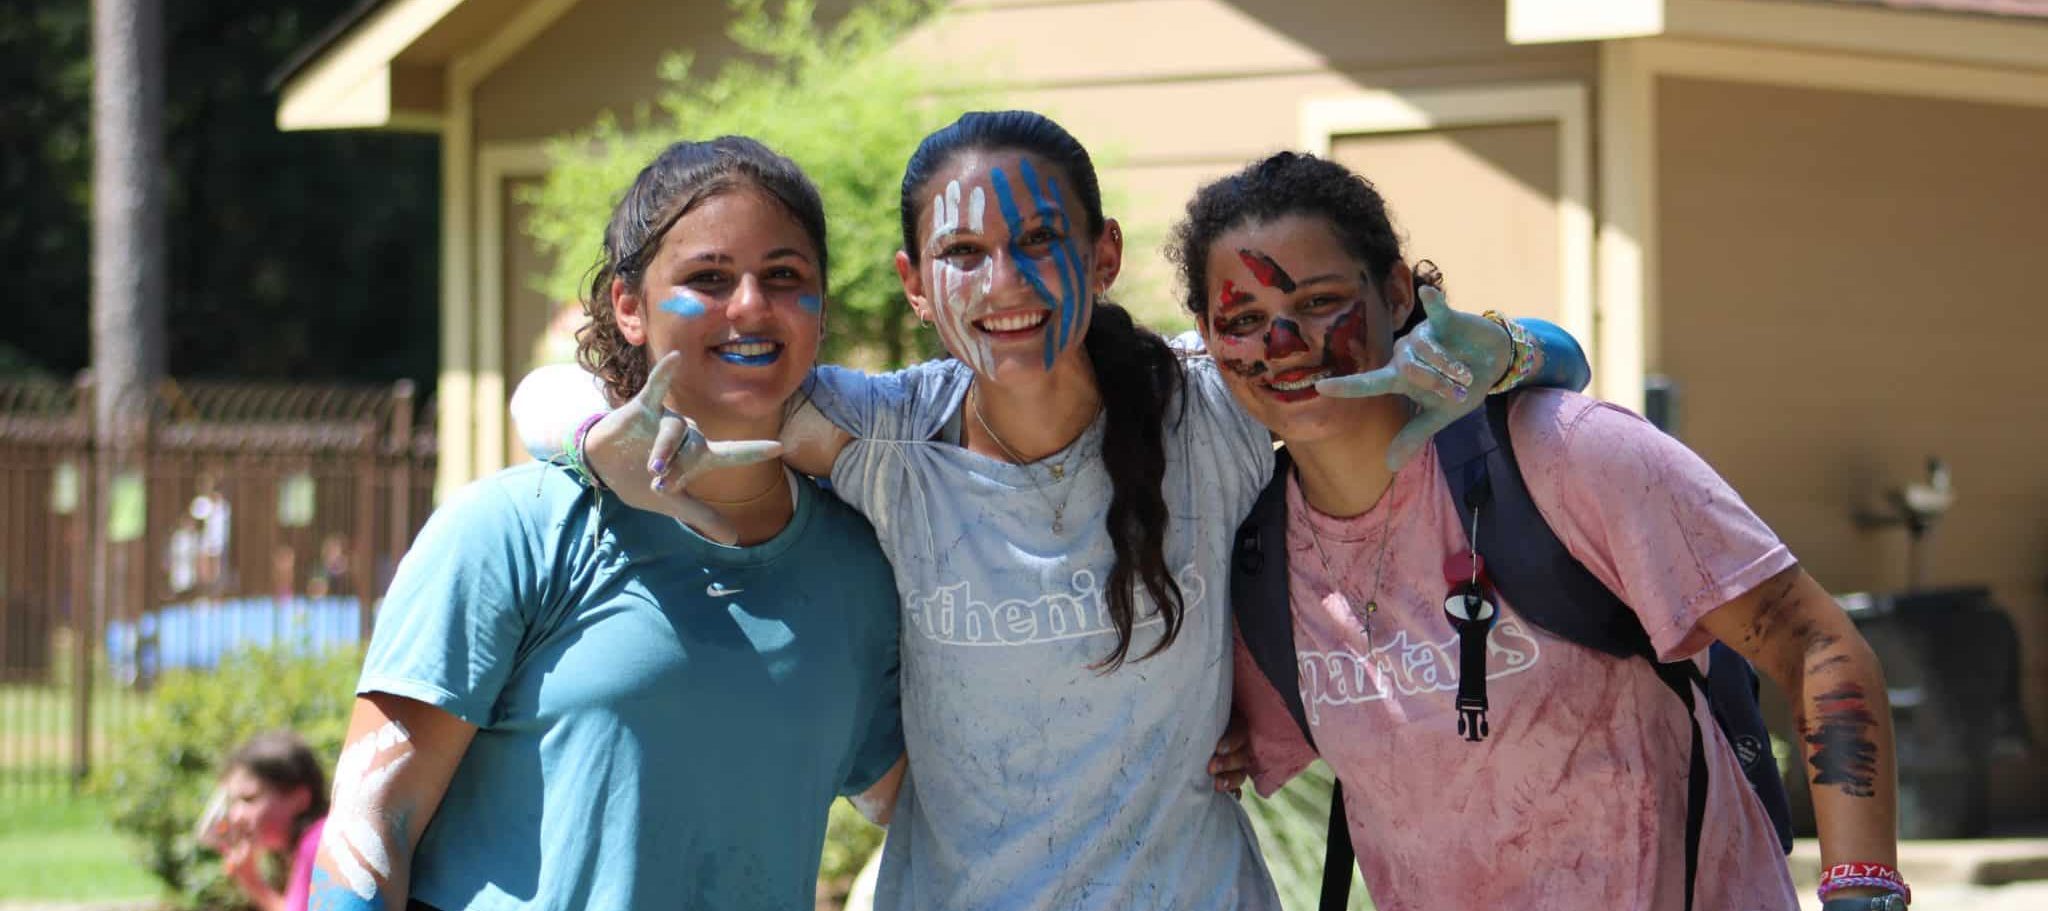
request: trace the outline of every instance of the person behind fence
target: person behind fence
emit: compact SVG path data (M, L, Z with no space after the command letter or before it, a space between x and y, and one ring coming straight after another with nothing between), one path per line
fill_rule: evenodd
M1105 215L1094 165L1079 140L1041 113L1011 111L971 113L922 140L901 181L902 249L895 264L910 304L951 356L878 377L833 366L818 369L807 406L786 426L787 458L803 472L830 473L834 490L874 522L896 570L904 629L904 726L913 759L880 865L876 907L894 909L1277 909L1279 901L1241 806L1217 791L1208 768L1228 722L1231 694L1227 569L1232 532L1271 468L1269 433L1236 408L1207 360L1187 361L1106 297L1121 268L1122 230ZM689 503L648 490L650 428L633 438L621 432L590 434L590 456L630 503L690 518ZM1473 315L1486 367L1463 367L1492 384L1509 348L1507 333ZM1410 439L1471 405L1445 384ZM549 420L514 412L523 433Z
M229 754L210 809L200 824L200 840L222 854L224 872L259 911L307 911L316 851L330 806L325 778L318 758L298 735L286 731L256 735ZM265 875L266 858L281 858L288 864L285 890L279 891Z
M323 909L707 908L784 909L812 906L830 803L842 794L883 822L903 763L897 700L897 623L890 572L867 521L779 463L773 437L814 360L825 329L828 252L822 199L795 164L750 138L672 144L639 173L613 212L587 299L579 353L634 415L675 407L696 418L675 481L706 505L696 532L664 516L623 507L613 493L587 482L573 456L504 470L455 492L428 522L402 562L378 616L360 680L313 889Z
M1172 241L1190 309L1235 398L1286 443L1286 465L1266 494L1278 544L1263 551L1265 566L1279 568L1275 598L1253 583L1239 588L1238 704L1249 720L1255 787L1267 795L1319 755L1338 775L1349 832L1373 900L1382 908L1797 909L1776 824L1741 760L1762 759L1765 789L1778 782L1768 743L1737 743L1730 714L1755 704L1745 657L1784 689L1798 718L1794 760L1813 786L1827 909L1903 909L1907 894L1896 865L1894 755L1885 685L1877 660L1851 621L1723 479L1683 445L1627 410L1567 391L1540 388L1514 393L1437 435L1421 456L1392 471L1384 457L1410 409L1393 397L1352 398L1342 375L1296 390L1293 379L1347 374L1386 362L1398 337L1442 304L1435 276L1412 277L1381 197L1368 182L1333 161L1281 152L1200 189ZM1739 671L1733 702L1714 680ZM1277 632L1280 658L1254 642ZM1706 670L1693 661L1720 642Z

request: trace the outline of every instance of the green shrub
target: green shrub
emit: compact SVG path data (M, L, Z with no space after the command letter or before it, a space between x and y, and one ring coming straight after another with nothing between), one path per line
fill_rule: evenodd
M1268 799L1259 799L1248 784L1245 789L1244 804L1285 909L1310 909L1318 907L1328 824L1329 805L1334 779L1327 765L1319 761ZM1371 911L1372 906L1362 882L1354 868L1352 890L1348 907L1354 911Z
M175 671L162 677L136 722L121 738L117 759L99 772L94 783L112 808L114 827L138 839L144 847L143 863L183 907L244 908L243 897L221 873L218 854L196 844L194 827L218 778L220 761L245 739L261 731L296 730L329 767L343 744L363 653L351 647L316 657L297 656L286 650L249 650L232 655L214 672ZM870 824L844 801L834 802L819 877L829 891L841 895L881 840L884 831Z
M288 729L299 733L317 754L330 762L342 746L362 655L358 649L348 648L309 658L284 649L248 650L229 657L213 672L176 671L162 676L139 719L122 737L115 759L98 774L96 784L112 803L115 828L138 838L145 847L144 865L184 904L193 907L238 907L242 896L220 873L219 856L195 843L194 827L217 780L220 760L249 736L266 731Z
M829 817L826 843L822 854L819 874L820 894L842 902L853 881L872 854L881 846L886 831L869 822L844 799L833 802Z

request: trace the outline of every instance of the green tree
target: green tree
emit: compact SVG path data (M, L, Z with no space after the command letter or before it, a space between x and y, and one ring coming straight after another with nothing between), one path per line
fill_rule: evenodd
M281 133L276 127L272 73L360 0L210 0L163 4L165 209L169 255L162 294L171 375L284 379L432 380L437 356L438 160L434 136L357 132ZM21 0L0 5L0 147L0 246L5 251L10 312L0 332L0 373L43 372L65 376L87 364L91 187L92 37L91 0Z
M907 28L932 12L930 0L869 0L828 26L818 24L811 0L792 0L771 11L767 0L732 0L735 17L728 34L749 55L727 62L709 79L695 75L689 52L674 53L662 66L663 91L627 125L608 115L589 128L551 143L551 175L528 196L535 208L527 230L555 264L538 286L557 301L579 300L612 207L643 165L670 142L729 134L751 135L798 162L818 185L830 217L831 306L825 358L890 367L937 353L936 338L918 333L891 262L902 236L898 212L901 169L922 137L971 108L990 106L987 94L936 94L933 87L963 85L971 80L902 58L895 43Z

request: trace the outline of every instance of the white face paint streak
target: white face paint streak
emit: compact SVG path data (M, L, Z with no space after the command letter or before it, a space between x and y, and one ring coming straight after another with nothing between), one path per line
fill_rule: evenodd
M933 235L928 239L927 257L932 263L929 287L935 322L947 349L971 368L983 374L993 367L989 344L978 336L971 323L992 286L993 260L985 257L975 270L963 270L940 256L940 244L946 236L962 230L962 186L955 179L933 198ZM977 233L983 230L987 195L979 185L967 197L968 226Z
M941 291L933 297L937 321L952 353L976 372L985 375L993 369L992 352L988 341L981 337L972 324L993 284L994 259L986 256L974 269L964 270L943 259L933 259L932 282Z
M330 847L329 854L353 893L366 902L377 896L377 878L388 880L392 869L392 844L404 835L390 831L391 826L403 823L387 809L392 781L413 757L409 732L394 719L346 748L335 765L336 787L330 817L338 822L335 832L339 843ZM380 757L386 758L380 766L375 764Z

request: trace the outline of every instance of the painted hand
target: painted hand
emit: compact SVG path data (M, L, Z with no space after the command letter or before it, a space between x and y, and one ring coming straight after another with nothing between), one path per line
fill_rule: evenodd
M1241 716L1233 712L1228 726L1217 744L1208 769L1214 780L1215 790L1241 797L1243 784L1246 780L1251 762L1251 754L1246 724Z
M1451 309L1438 289L1424 285L1418 295L1425 310L1426 321L1396 342L1389 364L1371 371L1321 380L1316 387L1320 394L1341 397L1365 397L1389 394L1406 395L1418 409L1390 445L1386 456L1389 468L1398 469L1422 449L1431 436L1484 403L1484 390L1491 388L1507 370L1512 354L1508 335L1489 319ZM1478 396L1471 393L1475 386L1482 392Z
M754 463L780 456L781 444L776 441L714 441L706 439L688 419L662 407L679 357L673 352L654 363L644 389L591 427L583 454L588 466L630 506L675 517L710 540L733 545L738 534L717 511L684 492L687 481L705 472ZM634 479L650 477L645 485Z
M268 890L259 863L259 852L250 838L237 838L222 847L222 868L225 875L234 881L247 893L254 895L259 890Z

